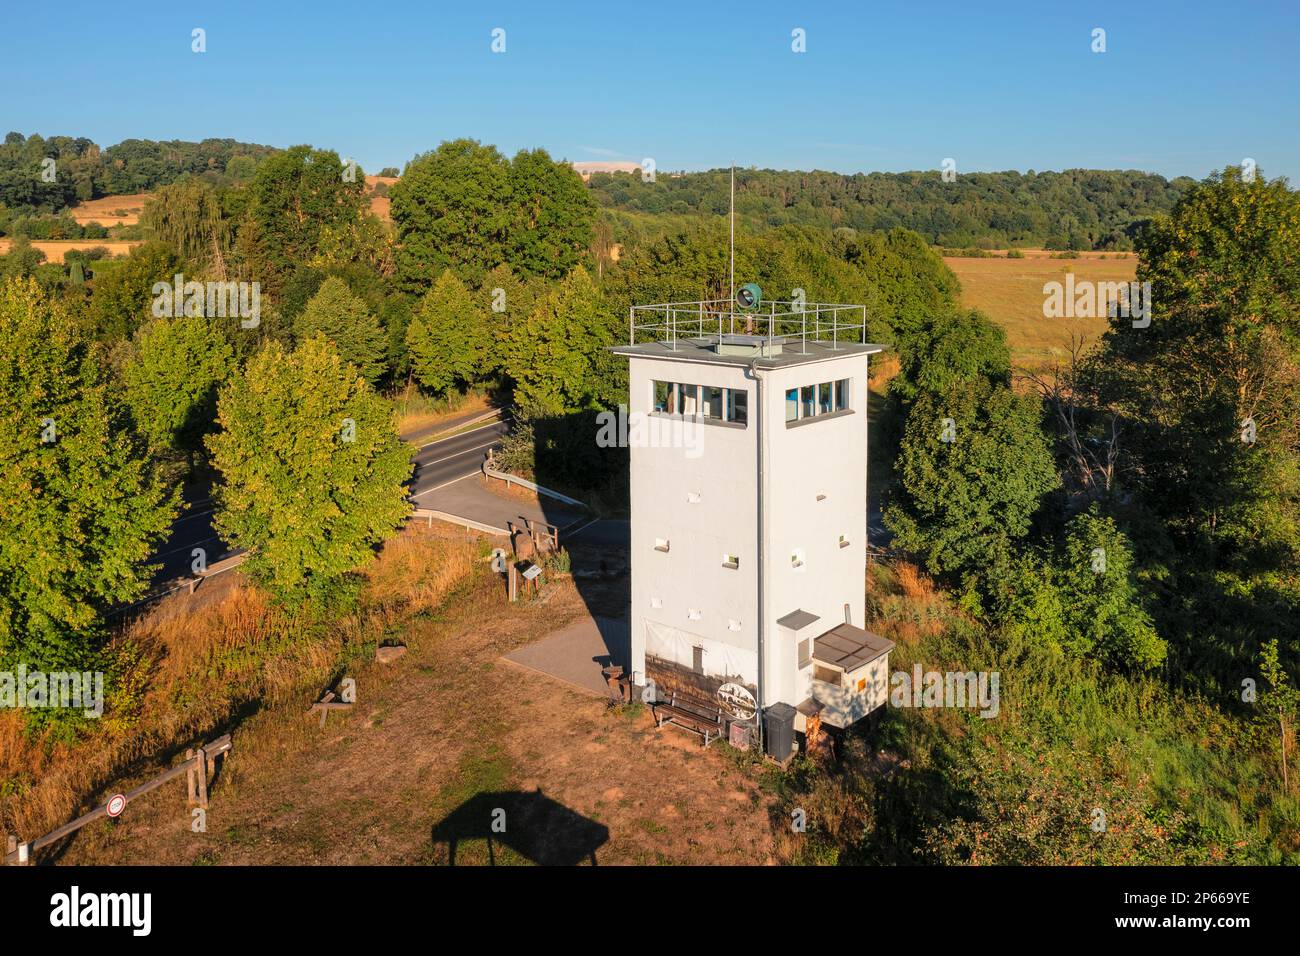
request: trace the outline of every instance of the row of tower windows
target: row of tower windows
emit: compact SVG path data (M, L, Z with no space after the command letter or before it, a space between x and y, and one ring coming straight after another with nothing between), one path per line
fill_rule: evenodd
M686 416L747 426L748 390L713 386L660 381L655 380L653 384L653 410L663 414Z
M790 424L824 415L850 410L850 379L834 381L788 389L786 393L786 423Z

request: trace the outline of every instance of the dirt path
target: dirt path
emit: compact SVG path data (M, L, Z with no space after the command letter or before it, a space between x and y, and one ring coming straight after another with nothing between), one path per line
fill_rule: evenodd
M569 582L556 584L545 602L506 609L494 580L483 573L441 613L418 623L403 636L411 650L394 664L354 667L359 702L352 712L331 714L324 730L303 714L308 700L262 711L235 729L235 751L213 788L206 833L192 833L182 785L167 787L132 805L120 821L93 823L71 844L60 863L265 864L415 864L448 862L451 837L458 837L455 863L489 863L488 829L494 810L506 810L506 834L492 841L493 862L586 860L592 848L599 863L765 863L771 854L770 797L759 784L760 772L719 745L705 751L694 737L672 730L656 731L648 712L612 710L603 701L502 661L501 654L576 620L587 609Z

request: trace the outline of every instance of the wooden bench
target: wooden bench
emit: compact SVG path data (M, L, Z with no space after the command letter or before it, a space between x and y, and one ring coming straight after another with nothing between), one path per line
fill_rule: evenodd
M722 735L724 728L721 707L714 703L673 690L668 702L659 701L651 705L658 729L666 723L672 724L702 737L705 747Z

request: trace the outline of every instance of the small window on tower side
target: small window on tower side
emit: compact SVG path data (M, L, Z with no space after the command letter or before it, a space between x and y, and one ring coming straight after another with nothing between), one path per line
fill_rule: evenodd
M728 389L728 409L727 420L737 424L747 424L747 391L742 389Z
M659 381L653 381L653 407L654 411L662 413L670 413L672 397L672 387L671 383Z
M815 394L816 390L816 386L811 385L802 387L801 394L801 410L800 417L807 418L815 416L816 412Z
M832 383L827 382L818 385L818 414L829 414L833 409Z
M850 379L844 379L835 382L835 411L844 411L849 409L849 398Z
M712 386L703 386L703 416L709 419L722 420L724 412L723 394L724 388Z
M698 415L698 396L699 386L687 384L679 384L677 388L679 396L679 406L675 412L684 415Z
M789 389L786 393L786 413L785 417L787 423L796 422L799 417L799 402L798 389Z

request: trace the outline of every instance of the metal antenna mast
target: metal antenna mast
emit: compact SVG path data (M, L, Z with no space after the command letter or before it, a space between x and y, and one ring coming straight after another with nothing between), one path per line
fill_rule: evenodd
M734 242L735 230L734 225L735 169L734 160L731 165L730 188L730 210L729 214L730 236L730 245L729 296L734 307L735 299L734 272Z

